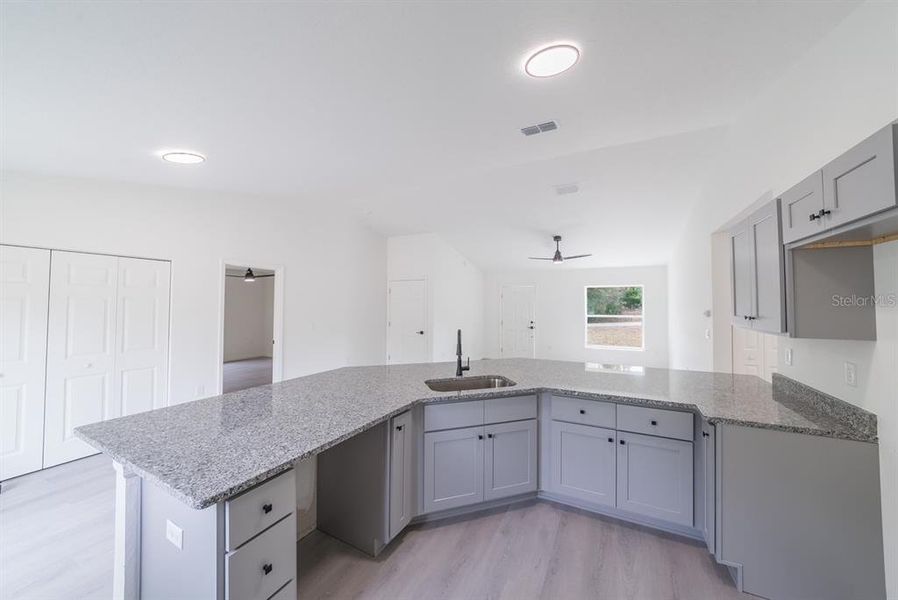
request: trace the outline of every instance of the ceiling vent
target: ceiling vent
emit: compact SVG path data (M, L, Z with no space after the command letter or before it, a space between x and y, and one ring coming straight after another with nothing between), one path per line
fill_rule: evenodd
M525 136L530 136L545 132L550 131L556 130L558 127L556 121L548 121L540 124L529 126L522 128L521 131Z
M556 194L560 196L564 195L577 193L579 190L579 185L575 183L571 183L567 184L562 184L554 186Z

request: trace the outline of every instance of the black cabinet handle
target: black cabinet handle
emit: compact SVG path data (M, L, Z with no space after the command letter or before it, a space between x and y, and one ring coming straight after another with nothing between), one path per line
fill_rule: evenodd
M821 218L824 216L830 215L831 213L831 211L826 209L821 209L818 214L820 216L817 218Z
M266 514L270 513L273 509L273 505L270 503L265 503L267 504L263 504L262 509L265 514Z
M483 439L483 435L478 435L478 439L481 440Z
M813 221L822 218L818 213L813 213L809 215L809 221Z
M420 331L415 332L420 335L424 335L425 332L422 330L418 330Z
M619 443L622 445L625 445L626 441L622 439Z
M585 409L580 409L579 412L581 415L586 414L586 413Z
M397 431L402 431L403 429L403 425L399 425L395 427Z
M614 439L612 437L608 437L610 438L607 438L609 443L613 443Z
M657 421L655 420L651 420L651 425L653 426L657 426Z
M262 568L264 575L268 575L272 572L273 568L272 564L268 563L265 563Z
M706 438L710 437L709 436L709 433L707 432L702 432L702 436Z
M489 438L493 438L494 437L492 433L491 433L487 434L488 439Z

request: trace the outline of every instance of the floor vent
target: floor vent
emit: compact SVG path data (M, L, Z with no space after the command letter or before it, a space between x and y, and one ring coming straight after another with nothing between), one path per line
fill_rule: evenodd
M522 128L521 131L525 136L530 136L538 134L543 132L552 131L558 129L557 123L554 121L548 121L540 124L529 126Z

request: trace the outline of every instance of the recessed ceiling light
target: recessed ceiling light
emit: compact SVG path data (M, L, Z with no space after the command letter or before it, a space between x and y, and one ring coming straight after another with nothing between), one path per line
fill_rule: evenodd
M173 152L167 152L161 155L162 159L168 162L180 164L198 164L203 162L206 160L204 156L196 153L190 152L177 151Z
M578 61L580 54L579 50L576 46L569 44L556 44L537 51L528 58L524 67L525 72L530 76L539 78L555 76L573 67Z

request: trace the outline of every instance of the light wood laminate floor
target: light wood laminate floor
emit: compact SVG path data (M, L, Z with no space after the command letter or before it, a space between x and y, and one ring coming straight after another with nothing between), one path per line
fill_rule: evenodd
M299 543L299 597L305 600L332 598L459 600L490 598L567 600L585 598L649 600L660 599L711 600L751 597L737 594L725 569L715 563L701 544L542 501L531 501L478 514L409 527L378 559L372 559L321 532L314 532ZM32 600L109 599L112 591L114 473L109 458L99 455L4 482L0 500L0 597L4 600Z
M223 393L231 392L272 383L272 359L267 356L247 359L223 363Z

